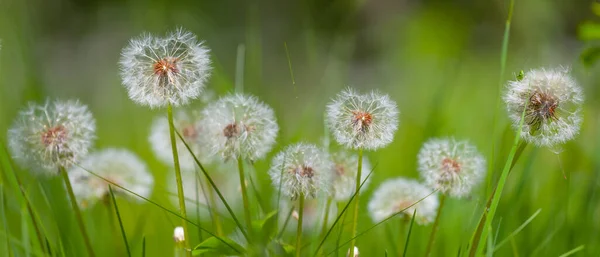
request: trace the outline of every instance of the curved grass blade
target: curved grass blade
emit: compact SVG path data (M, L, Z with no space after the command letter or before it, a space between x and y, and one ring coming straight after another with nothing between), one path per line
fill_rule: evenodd
M378 164L375 164L368 175L367 176L361 183L358 190L355 190L354 194L351 197L346 204L343 209L338 215L336 219L321 241L314 253L314 256L316 256L326 240L342 216L346 211L352 202L357 193L361 191L360 190L364 184L372 174Z
M180 133L176 130L175 132L185 146L188 151L192 156L194 160L201 170L209 182L211 186L217 193L219 197L234 220L236 224L244 236L246 240L250 241L250 239L247 233L235 215L233 211L214 182L198 159Z
M145 234L142 239L142 257L145 257L146 255L146 239Z
M99 178L109 184L127 192L147 202L152 204L177 217L180 218L193 225L210 235L218 239L224 243L232 248L235 248L228 244L225 240L206 229L205 229L198 224L180 215L176 212L169 209L153 201L134 192L109 180L87 169L76 163L75 165L96 177Z
M529 218L520 226L509 235L503 240L496 244L495 243L494 252L498 250L500 247L506 243L512 238L520 232L540 213L542 209L540 208Z
M413 212L413 213L407 237L405 244L405 245L402 257L406 257L407 252L410 238L413 226L415 217L416 215L416 208Z
M117 216L121 232L123 238L127 253L127 256L131 257L131 253L126 234L122 221L118 207L116 200L114 196L114 193L112 189L112 186L109 185L109 192L112 200L116 215Z

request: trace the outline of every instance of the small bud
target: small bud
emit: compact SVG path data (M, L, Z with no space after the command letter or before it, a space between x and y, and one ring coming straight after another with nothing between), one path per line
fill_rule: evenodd
M359 257L359 252L358 247L355 246L353 251L353 255L350 254L352 254L349 248L349 251L348 249L347 257L353 256L354 257Z
M292 217L297 220L299 220L299 215L297 211L295 209L292 213Z
M185 241L185 236L183 227L179 226L174 229L174 240L176 243L180 243L184 241Z

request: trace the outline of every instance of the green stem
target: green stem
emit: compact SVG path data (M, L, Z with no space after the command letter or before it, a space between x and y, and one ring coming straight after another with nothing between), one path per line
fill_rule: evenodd
M332 201L332 197L328 197L326 204L325 213L322 226L321 231L319 238L322 241L327 231L327 227L328 223L330 209ZM319 249L318 255L323 250L321 249Z
M302 228L303 224L303 217L304 199L304 195L301 193L299 197L298 220L297 228L296 247L296 257L300 257L301 247Z
M221 225L219 215L217 210L217 206L215 197L214 192L211 187L208 190L209 195L210 207L210 212L211 212L217 235L222 236L223 234L222 226Z
M59 169L59 172L62 176L67 189L68 194L70 198L71 205L75 214L77 221L85 243L88 254L90 257L94 257L95 255L93 251L92 245L85 227L81 212L75 196L68 176L67 172L64 167L61 166Z
M356 237L359 209L359 197L360 193L359 193L361 181L362 164L363 158L363 150L361 147L359 150L358 159L358 163L356 181L355 190L355 194L354 213L352 227L352 238ZM350 246L350 252L349 256L354 256L354 248L356 243L356 239L352 239Z
M175 129L174 125L173 116L172 106L169 102L167 109L168 115L169 128L174 164L177 186L179 206L180 210L180 215L185 219L182 219L182 226L184 230L184 246L186 249L190 249L189 238L189 232L186 220L187 216L185 202L185 198L183 189L181 173L176 142L175 133ZM189 256L191 256L191 252L186 250Z
M242 158L238 156L237 160L238 162L238 167L240 183L242 194L246 223L249 234L252 234L252 228L250 208L247 192L245 180L244 167Z
M443 207L445 202L446 196L445 194L442 194L440 198L440 203L437 212L436 216L430 236L426 250L425 257L431 256L430 255L437 231L438 230L439 222Z

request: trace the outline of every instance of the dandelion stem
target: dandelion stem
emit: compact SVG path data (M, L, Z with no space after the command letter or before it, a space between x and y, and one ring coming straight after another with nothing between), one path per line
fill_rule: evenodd
M436 216L432 229L428 243L426 250L425 257L426 257L430 256L434 241L435 241L435 237L438 229L439 223L440 218L444 204L446 199L446 195L442 194L440 198L440 203L437 212Z
M246 223L249 234L252 234L252 227L249 201L248 199L246 186L243 162L242 158L238 156L237 160L238 162L238 169L239 173L240 183L242 194Z
M303 192L301 193L298 200L299 200L298 217L297 231L296 246L296 257L300 257L301 248L301 243L303 220L304 197L304 196Z
M359 209L359 193L361 181L362 162L363 160L363 149L361 148L359 149L358 160L357 174L356 179L355 194L354 213L352 227L352 237L355 237L357 232L357 228ZM356 239L351 240L350 248L350 252L349 256L354 256L354 248L356 243Z
M319 240L323 240L327 231L327 225L329 218L329 214L332 202L332 198L330 197L328 197L326 204L324 217L320 235L319 236ZM322 251L322 249L318 250L321 251ZM320 252L317 253L320 254Z
M175 130L173 118L172 105L169 103L167 108L170 136L174 162L174 166L176 178L178 195L180 214L184 219L182 219L182 226L184 230L184 246L187 250L190 248L188 232L189 232L186 220L187 216L185 202L185 198L183 190L181 172L179 162L177 147L176 145ZM187 251L189 256L191 256L191 252Z
M67 172L64 167L60 166L59 169L59 173L61 173L69 195L71 204L77 220L81 232L85 243L88 254L90 257L94 257L95 255L92 248L91 242L85 227L81 212L80 210L70 182Z
M217 235L222 236L223 232L219 216L217 209L216 201L213 189L209 187L208 191L209 195L210 206L210 210L212 214L213 221L215 226L216 232Z

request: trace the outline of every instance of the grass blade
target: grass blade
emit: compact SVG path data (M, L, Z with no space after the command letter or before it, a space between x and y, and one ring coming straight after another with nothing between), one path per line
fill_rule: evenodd
M512 238L524 229L541 211L541 209L539 209L529 218L520 226L515 230L506 238L500 242L495 245L494 252L500 248L500 247L506 243Z
M567 257L572 255L584 249L585 247L585 245L581 245L577 247L559 256L560 257Z
M131 257L132 256L131 253L126 234L122 221L121 217L116 200L114 196L114 193L111 186L109 184L109 192L112 200L116 215L117 216L121 232L123 238L127 253L127 256Z
M404 249L402 257L406 257L408 247L410 238L412 231L413 226L415 217L416 215L416 208L413 212L413 214L409 228L408 234L406 240Z
M142 239L142 257L145 257L146 255L146 239L145 234Z

